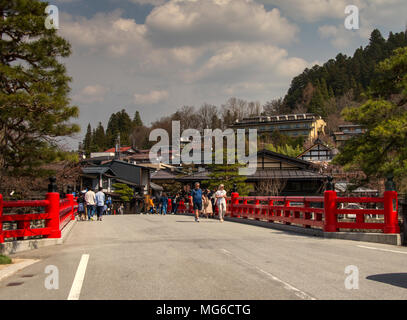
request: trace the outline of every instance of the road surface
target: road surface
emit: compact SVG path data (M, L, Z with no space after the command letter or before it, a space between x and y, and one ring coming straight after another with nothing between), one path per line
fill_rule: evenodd
M19 258L40 259L36 263L0 282L0 299L79 299L83 300L108 299L178 299L182 300L211 299L288 299L292 300L311 299L407 299L407 248L385 245L342 240L319 238L237 223L203 219L196 224L190 216L125 215L105 217L103 221L78 222L63 245L48 247L15 255ZM47 266L56 266L58 271L58 289L47 289L45 284L51 273L45 273ZM351 284L359 289L346 289L345 278L352 276ZM345 275L346 266L357 266L358 274L354 270Z

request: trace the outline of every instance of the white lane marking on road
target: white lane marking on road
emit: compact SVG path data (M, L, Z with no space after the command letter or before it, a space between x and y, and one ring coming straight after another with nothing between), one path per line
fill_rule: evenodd
M221 249L222 252L239 260L255 269L260 272L264 274L273 280L282 284L283 284L285 289L291 291L293 291L294 294L302 299L307 300L315 300L317 299L313 297L286 282L282 280L270 273L247 261L237 256L232 254L232 253L225 249Z
M357 245L357 247L373 250L383 251L388 252L404 254L407 254L407 252L393 250L378 248L365 246L361 245Z
M67 300L79 300L81 290L84 279L87 266L89 258L89 254L83 254L79 263L71 289L68 297Z

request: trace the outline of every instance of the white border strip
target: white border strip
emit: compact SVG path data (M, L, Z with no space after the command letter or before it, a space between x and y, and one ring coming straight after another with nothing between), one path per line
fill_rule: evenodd
M23 261L7 266L7 267L0 271L0 281L7 278L14 274L31 265L41 260L29 259L24 259Z
M84 279L87 266L89 258L89 254L83 254L79 263L75 277L67 300L79 300L80 295Z
M300 298L306 300L315 300L317 299L300 290L294 287L288 283L282 280L268 272L245 260L238 257L234 255L230 252L224 249L220 250L225 254L233 257L239 260L255 269L260 272L264 274L273 280L282 284L283 284L285 289L289 291L293 291L294 294Z
M365 246L361 245L357 245L357 247L373 250L383 251L388 252L404 254L407 254L407 252L393 250L378 248Z

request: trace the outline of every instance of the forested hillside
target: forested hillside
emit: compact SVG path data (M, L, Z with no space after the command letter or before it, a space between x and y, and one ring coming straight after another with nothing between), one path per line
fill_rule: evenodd
M369 43L365 48L359 47L351 58L341 53L321 66L316 65L311 69L305 69L303 73L293 79L290 87L283 101L284 109L288 112L292 112L299 109L326 117L330 114L341 110L336 110L332 103L327 103L330 99L335 98L337 99L351 92L353 101L360 101L364 92L368 89L375 77L375 69L378 63L390 57L393 51L398 48L407 46L407 32L394 33L390 33L388 39L384 39L379 30L374 30L371 34Z

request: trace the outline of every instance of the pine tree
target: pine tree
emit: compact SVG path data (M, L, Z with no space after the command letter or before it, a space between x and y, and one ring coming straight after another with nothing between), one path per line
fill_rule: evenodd
M142 123L141 117L139 111L136 111L133 121L133 125L134 127L138 127L143 126L143 121Z
M406 180L407 168L407 148L406 144L407 130L407 113L406 109L407 99L407 47L395 50L394 55L379 64L377 69L379 73L386 75L381 80L380 85L371 88L370 99L359 108L346 108L343 113L345 120L365 126L366 132L347 141L339 155L335 157L334 163L342 165L347 169L358 169L363 171L368 178L382 178L391 173L400 181ZM394 94L402 95L397 101L393 101Z
M95 131L94 141L93 142L97 151L101 152L105 150L106 148L106 138L104 128L101 122L99 122L98 126Z
M117 183L112 185L113 189L114 187L114 192L120 195L120 200L124 202L130 202L134 197L134 191L132 188L125 184L121 183Z
M321 83L321 93L324 99L324 100L328 100L329 98L329 93L327 85L325 78L322 78Z
M99 149L96 143L96 129L93 129L92 131L92 135L90 148L90 152L98 152L99 150Z
M106 139L109 147L114 147L117 139L120 134L120 141L123 146L131 144L130 138L131 132L132 134L133 123L126 111L123 109L122 111L112 114L109 120L108 125L106 130L106 134L107 138Z
M373 30L370 37L369 46L357 48L352 58L342 54L338 54L335 59L331 59L322 66L315 66L311 69L305 69L303 73L299 75L292 80L291 85L284 99L284 103L289 110L293 110L300 105L309 107L310 98L304 102L304 97L308 89L307 84L312 82L316 88L319 81L322 96L325 100L326 95L324 81L325 81L330 98L339 98L346 94L351 90L355 93L356 99L362 100L365 92L375 79L375 68L378 62L382 61L390 56L395 49L407 46L407 33L401 32L396 34L390 33L389 37L387 41L383 38L379 30ZM315 110L315 105L310 108Z
M89 123L87 128L87 132L84 139L83 144L83 148L85 152L86 155L89 156L91 151L92 137L92 129L90 123Z
M230 193L236 185L236 191L242 196L247 196L250 191L250 186L246 182L246 177L239 175L239 168L243 168L244 166L236 162L235 164L227 164L227 152L225 148L219 152L223 152L223 164L213 164L208 166L210 172L209 176L212 179L201 182L206 185L211 189L217 189L220 184L224 184L226 192Z
M63 159L66 154L59 149L57 142L59 137L68 136L79 131L79 126L69 122L73 118L78 117L78 108L70 105L68 96L70 91L69 84L71 80L67 75L65 66L60 60L69 56L71 52L69 43L57 35L56 29L46 29L45 24L46 15L45 10L47 3L36 0L4 1L0 2L0 156L0 174L31 175L29 176L49 174L48 170L40 169L44 164Z
M320 88L316 88L316 90L315 90L312 98L310 103L308 107L308 112L316 114L324 117L326 116L325 103L324 98L321 92Z

